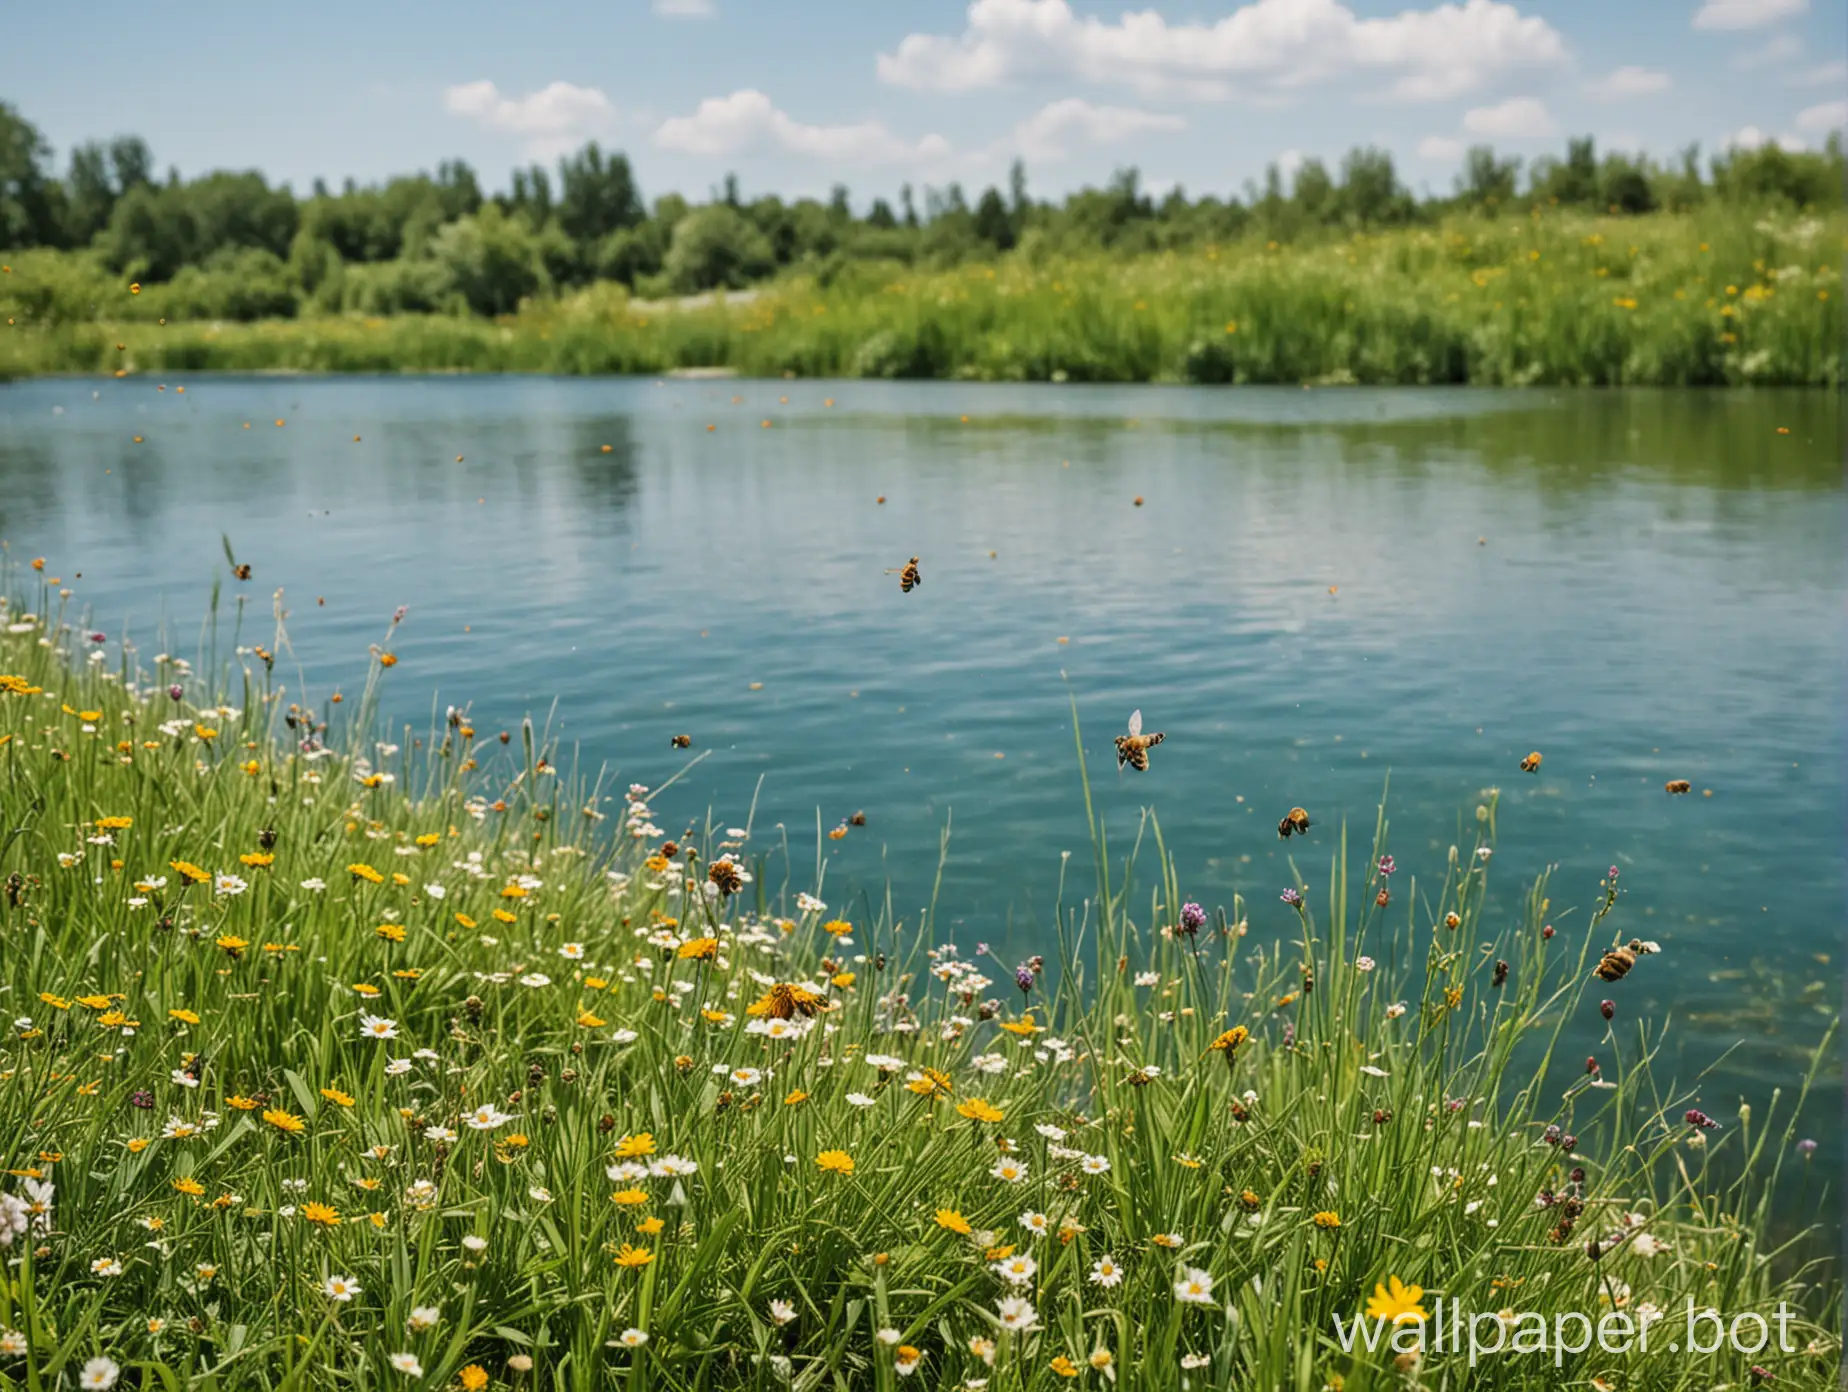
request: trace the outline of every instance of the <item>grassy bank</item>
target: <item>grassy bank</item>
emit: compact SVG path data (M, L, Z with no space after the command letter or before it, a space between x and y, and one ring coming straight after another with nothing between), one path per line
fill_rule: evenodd
M1840 215L1758 217L1720 211L1603 219L1554 211L1294 245L1250 242L1120 260L1047 261L1021 255L936 273L888 264L851 266L825 286L809 278L773 283L745 304L650 308L608 283L498 319L417 315L208 323L167 318L161 286L68 285L56 253L25 253L0 285L0 305L13 322L0 342L0 373L226 370L656 373L692 367L728 367L747 375L969 378L987 380L1654 385L1840 385L1842 378L1841 256L1848 225Z
M71 1387L83 1367L146 1387L1090 1387L1747 1386L1759 1366L1786 1388L1836 1385L1835 1276L1768 1241L1769 1195L1784 1170L1809 1171L1786 1114L1703 1118L1649 1066L1661 1030L1590 970L1640 923L1618 884L1532 888L1508 922L1484 914L1496 819L1489 798L1480 843L1396 866L1384 817L1365 849L1316 826L1301 880L1200 912L1154 847L1138 870L1098 843L1093 887L1067 884L1044 964L997 962L918 919L846 922L803 854L752 828L687 826L673 789L575 787L528 732L473 731L461 715L396 746L329 754L259 645L228 695L178 663L65 629L53 580L14 598L0 627L1 982L15 1019L0 1050L0 1136L6 1137L0 1386ZM1440 1295L1513 1338L1522 1318L1663 1312L1678 1338L1688 1308L1791 1316L1787 1351L1669 1352L1538 1355L1342 1351L1334 1318L1433 1311ZM1594 1067L1553 1056L1561 1029L1598 1020L1600 995L1613 1003ZM362 724L392 665L387 630L356 712ZM1636 973L1677 972L1674 957L1643 955Z

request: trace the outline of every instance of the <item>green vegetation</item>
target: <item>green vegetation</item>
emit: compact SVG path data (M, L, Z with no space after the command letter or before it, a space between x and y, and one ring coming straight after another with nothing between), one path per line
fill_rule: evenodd
M1355 150L1335 177L1316 160L1234 198L1148 197L1133 170L1055 205L1031 200L1019 165L1006 195L990 187L971 208L957 186L856 215L844 187L828 202L741 197L734 178L703 207L671 194L646 207L625 158L588 147L547 170L516 170L505 193L488 198L467 165L301 199L250 171L155 183L148 147L132 138L78 148L57 180L36 130L0 103L0 309L0 376L53 371L230 369L641 372L724 366L742 373L1097 381L1836 385L1841 379L1842 150L1835 137L1823 152L1729 151L1702 168L1694 150L1671 170L1571 142L1565 158L1521 166L1476 149L1453 197L1414 200L1383 151ZM746 302L688 305L683 296L747 292Z
M1635 931L1616 876L1554 904L1542 880L1506 919L1486 907L1496 820L1492 794L1474 821L1480 842L1396 866L1384 813L1362 858L1337 834L1329 875L1210 912L1188 903L1151 816L1141 870L1093 830L1096 889L1064 894L1046 963L1002 964L939 941L934 907L917 922L836 919L819 872L750 830L682 834L672 786L611 797L568 781L530 728L504 748L456 712L400 749L359 738L333 752L303 691L288 704L269 663L287 636L232 635L243 665L228 691L167 656L151 670L64 624L55 578L40 574L0 623L0 971L14 1020L0 1049L0 1134L11 1138L0 1210L0 1385L157 1387L898 1387L1092 1387L1487 1388L1577 1385L1835 1387L1839 1364L1833 1267L1768 1239L1772 1189L1798 1185L1797 1212L1819 1198L1786 1113L1705 1117L1650 1070L1662 1028L1633 1014L1624 979L1588 989L1600 954ZM1572 1312L1664 1318L1646 1352L1526 1354L1343 1352L1334 1318L1430 1312L1441 1297L1511 1337ZM1768 1320L1762 1352L1673 1353L1690 1306ZM378 647L351 729L363 733L393 664L389 628ZM1603 1033L1591 1063L1556 1057L1566 1027ZM1639 950L1634 973L1675 973L1676 959Z

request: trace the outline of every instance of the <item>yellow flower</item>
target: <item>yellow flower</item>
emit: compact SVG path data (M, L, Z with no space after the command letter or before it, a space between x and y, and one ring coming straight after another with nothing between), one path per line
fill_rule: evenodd
M462 928L473 930L478 926L476 921L466 914L459 912L455 914L455 920Z
M651 1133L639 1133L632 1136L627 1136L616 1145L615 1156L619 1159L634 1159L654 1154L656 1149L654 1140Z
M612 1193L611 1202L620 1206L635 1206L649 1203L651 1197L647 1192L639 1189L628 1189Z
M460 1385L467 1392L482 1392L489 1384L489 1374L479 1364L470 1364L461 1369L458 1375Z
M195 864L181 859L170 862L170 867L189 884L207 883L212 879L211 874Z
M132 1154L138 1154L147 1149L151 1142L150 1138L142 1137L135 1137L129 1139L125 1144L127 1150Z
M103 831L124 830L133 825L133 818L129 816L108 816L97 819L95 824L98 829Z
M717 937L701 937L688 940L680 946L677 956L681 960L710 960L716 957L719 945Z
M808 1099L809 1094L797 1088L791 1091L784 1099L784 1105L789 1106L798 1105Z
M338 1225L340 1221L338 1212L332 1205L316 1202L310 1202L303 1205L300 1210L302 1217L309 1223L331 1228Z
M640 1234L646 1236L656 1236L665 1228L664 1220L655 1215L637 1223L636 1231Z
M1460 986L1451 986L1445 990L1445 1001L1446 1007L1453 1010L1459 1007L1462 1001L1464 993Z
M1249 1030L1241 1025L1227 1030L1218 1036L1209 1047L1209 1051L1223 1051L1229 1056L1249 1039Z
M381 994L380 988L373 984L362 982L353 984L352 989L357 993L366 997L375 997Z
M972 1226L957 1209L941 1208L935 1212L935 1221L940 1227L957 1234L967 1236L972 1230Z
M251 868L267 868L274 864L274 855L266 852L247 852L239 856L241 864Z
M187 1177L174 1180L173 1186L176 1191L182 1194L195 1197L203 1195L204 1187L195 1179Z
M516 915L503 909L497 908L492 912L491 917L504 924L514 924L518 922Z
M850 988L854 985L856 978L856 973L849 971L841 971L830 978L831 984L838 989L845 990Z
M225 1099L226 1105L236 1110L247 1111L256 1110L260 1104L254 1100L240 1095L234 1095Z
M854 1171L854 1161L848 1153L842 1150L835 1149L821 1152L816 1158L817 1165L824 1172L838 1173L850 1177Z
M1407 1286L1394 1274L1387 1283L1377 1284L1364 1313L1371 1318L1390 1321L1396 1325L1409 1322L1422 1322L1428 1317L1420 1302L1424 1290L1417 1285Z
M958 1113L968 1119L979 1122L994 1123L1002 1121L1005 1115L1002 1110L980 1099L971 1098L961 1103L957 1108Z
M852 923L842 920L831 920L822 925L824 931L835 937L846 936L852 932Z
M385 877L377 870L365 863L354 863L346 867L348 872L355 881L363 880L376 885L383 883Z
M1050 1362L1050 1369L1061 1377L1070 1378L1077 1378L1079 1370L1065 1355L1057 1355Z
M184 1024L195 1025L200 1024L200 1015L188 1009L176 1008L168 1011L169 1017Z
M608 1022L587 1010L580 1010L575 1021L580 1027L592 1029L604 1027Z
M379 924L375 929L376 937L395 943L404 943L406 936L405 925L394 923Z
M906 1088L921 1096L932 1097L940 1092L947 1094L953 1090L949 1076L936 1069L926 1067L919 1070L918 1076L907 1081Z
M1027 1036L1039 1031L1035 1024L1033 1014L1028 1011L1019 1022L1000 1022L999 1028L1017 1035Z
M647 1265L656 1259L654 1252L625 1243L619 1247L615 1257L615 1264L621 1267L631 1269L639 1268Z
M320 1088L320 1094L324 1099L344 1107L352 1107L355 1103L354 1097L338 1089L330 1087Z
M1316 1212L1313 1216L1312 1221L1317 1227L1325 1229L1338 1229L1341 1225L1341 1220L1337 1212L1330 1210Z
M236 935L225 934L219 936L216 940L216 945L234 959L240 957L243 951L249 946L248 941Z

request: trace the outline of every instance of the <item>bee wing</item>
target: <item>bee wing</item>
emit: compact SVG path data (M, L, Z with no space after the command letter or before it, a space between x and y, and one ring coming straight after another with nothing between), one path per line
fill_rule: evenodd
M1142 715L1139 709L1133 711L1128 721L1128 730L1131 737L1140 736L1142 728Z

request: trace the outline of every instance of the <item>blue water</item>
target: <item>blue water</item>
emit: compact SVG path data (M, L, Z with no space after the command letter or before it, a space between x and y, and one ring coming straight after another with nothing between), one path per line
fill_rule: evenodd
M1097 804L1118 847L1155 808L1186 895L1211 905L1245 895L1254 934L1284 930L1290 854L1318 889L1343 819L1365 840L1390 771L1391 846L1404 873L1437 873L1449 846L1473 838L1482 789L1500 787L1497 904L1513 911L1523 880L1552 863L1554 916L1581 925L1607 866L1621 866L1626 899L1609 926L1664 945L1624 986L1625 1009L1672 1021L1670 1060L1686 1082L1736 1042L1699 1094L1716 1115L1793 1082L1839 1003L1843 870L1844 498L1840 400L1827 394L1106 389L925 384L176 377L0 386L0 529L15 564L42 553L94 627L152 652L197 653L211 585L223 581L222 643L240 598L243 642L272 643L277 588L310 699L357 690L395 606L408 605L384 701L419 732L446 703L467 704L484 733L534 717L584 769L657 786L689 762L668 740L687 732L702 759L656 804L658 821L752 822L771 884L807 889L825 860L825 898L855 914L890 888L895 913L914 923L930 896L943 828L954 827L939 900L944 929L1023 954L1046 942L1063 851L1090 874L1069 701L1076 696ZM1116 771L1109 747L1133 707L1166 736L1146 775ZM1274 824L1294 804L1318 822L1309 842L1280 843ZM886 570L917 554L925 584L906 596ZM229 581L220 533L255 570L249 586ZM868 823L837 842L818 835L859 809ZM1692 779L1692 796L1665 796L1668 778ZM1815 1129L1834 1135L1828 1087Z

